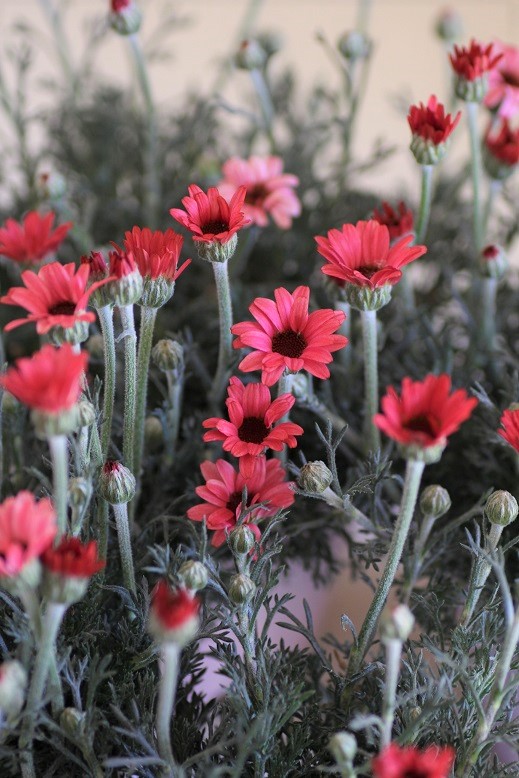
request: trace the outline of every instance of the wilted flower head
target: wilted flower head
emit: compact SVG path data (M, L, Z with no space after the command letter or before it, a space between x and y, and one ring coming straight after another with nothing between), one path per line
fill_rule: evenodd
M57 249L73 226L71 222L65 223L52 230L56 214L50 212L43 216L35 211L31 211L23 219L21 223L9 217L0 231L0 254L22 264L35 264L40 262Z

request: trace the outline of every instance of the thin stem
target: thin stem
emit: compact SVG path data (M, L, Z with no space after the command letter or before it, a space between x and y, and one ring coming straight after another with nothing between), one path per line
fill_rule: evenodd
M418 217L416 227L416 235L415 244L423 244L426 235L430 217L432 194L432 179L434 166L430 165L421 165L422 174L421 183L421 193Z
M337 301L335 305L336 309L341 311L345 314L345 318L340 327L338 333L348 338L348 344L338 352L337 357L341 365L345 368L350 368L352 354L351 335L351 307L348 302L341 301Z
M135 326L133 305L119 307L124 339L125 376L124 389L124 411L123 434L123 460L125 465L134 473L134 447L137 379L137 340Z
M231 328L233 323L232 300L228 272L228 261L222 262L213 262L213 267L218 301L219 315L219 352L216 373L213 382L210 396L215 404L219 404L223 396L230 372L230 367L233 353Z
M134 34L127 36L134 59L137 75L145 106L145 112L147 120L147 141L145 153L145 199L144 206L146 225L152 229L156 229L161 190L158 163L158 132L156 111L147 66L138 35Z
M162 663L158 702L156 716L156 727L159 755L170 766L173 776L177 768L172 749L170 732L171 728L171 722L175 700L179 668L180 647L176 642L164 642L161 647L161 655Z
M32 749L36 715L41 704L50 665L55 649L55 641L65 613L67 608L65 604L49 602L43 620L38 652L36 658L28 694L26 710L23 722L19 743L21 754L21 766L23 778L35 778L36 774L34 768Z
M41 5L50 22L54 35L56 46L56 51L72 96L75 97L78 83L71 61L70 52L67 39L64 33L61 21L61 13L55 7L52 0L40 0Z
M137 383L134 431L134 448L133 471L138 483L140 479L144 437L144 430L146 411L148 382L149 366L157 309L142 306L139 345L137 359Z
M360 32L366 35L368 31L369 25L369 18L371 10L373 0L358 0L357 15L357 20L356 29Z
M98 540L99 558L106 559L108 547L108 529L109 505L106 500L99 496L97 500L96 511L95 515L96 519L96 527ZM104 569L99 575L104 576Z
M481 314L482 320L481 329L477 329L481 340L481 348L484 354L488 355L492 353L496 328L495 324L496 314L497 279L491 278L484 278L481 282Z
M362 330L363 335L365 394L364 434L365 438L364 445L366 453L380 449L380 435L378 429L373 422L373 416L378 412L378 360L377 337L377 318L376 311L361 311Z
M52 461L53 479L53 496L54 504L57 516L58 528L58 536L62 535L66 532L67 524L68 469L68 444L67 437L63 435L57 435L48 437L48 443Z
M386 653L386 674L384 692L382 719L382 726L380 742L380 751L387 747L391 741L393 723L396 704L396 693L399 674L399 670L402 647L402 642L395 638L384 641L384 645Z
M481 216L480 189L482 163L481 160L481 146L478 127L478 103L474 102L466 102L466 109L470 140L471 154L472 183L473 187L473 237L475 253L478 258L483 246L483 224Z
M478 556L474 561L471 572L466 602L462 614L460 623L465 629L468 626L478 602L483 588L491 571L491 565L485 558ZM492 524L488 533L485 544L485 551L489 554L496 550L503 530L502 526Z
M168 408L166 414L166 428L165 432L166 452L166 462L169 466L173 463L179 431L184 385L184 378L183 374L174 376L173 371L168 371L166 375L168 387Z
M483 217L483 243L485 243L488 231L488 227L493 210L494 205L497 197L501 191L503 186L503 182L498 180L491 180L489 187L487 200L485 205Z
M424 516L419 534L414 545L413 556L411 563L411 572L408 579L404 584L400 600L402 604L408 605L413 590L419 575L423 563L425 546L429 537L433 526L436 521L436 517L432 516Z
M113 318L113 308L110 304L97 309L100 324L103 338L104 350L104 382L103 413L101 425L101 447L104 460L106 459L110 443L115 393L116 360Z
M349 678L353 677L360 669L365 656L370 646L377 627L379 618L386 601L400 562L413 516L425 462L409 459L407 463L404 487L401 503L399 516L395 526L383 573L363 624L356 643L351 653L348 671Z
M122 567L123 577L123 581L126 588L134 594L136 593L136 588L134 566L129 525L128 516L128 507L126 503L112 504L116 523L117 533Z
M268 86L262 70L255 68L250 71L251 79L257 95L263 119L263 126L271 147L271 152L275 152L276 144L273 132L272 126L274 115L274 110Z

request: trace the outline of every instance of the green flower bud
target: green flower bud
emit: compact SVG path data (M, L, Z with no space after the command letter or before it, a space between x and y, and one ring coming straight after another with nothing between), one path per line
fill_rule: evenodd
M9 660L4 662L0 666L0 710L5 717L9 720L15 719L22 710L25 700L25 694L28 680L26 671L21 663L16 660Z
M213 241L208 243L202 242L197 242L197 248L199 259L213 263L221 263L226 262L234 256L236 250L238 239L237 235L233 234L229 240L225 243L221 243L218 241Z
M94 405L88 400L84 398L80 400L77 407L78 421L78 428L89 427L96 421L96 411Z
M74 740L83 736L85 723L86 713L80 711L76 708L72 707L68 707L61 712L59 721L61 727L66 733L70 737Z
M192 591L198 591L203 589L206 587L208 580L208 571L204 564L198 561L190 560L182 564L179 570L179 575L183 582L186 588Z
M328 745L328 749L331 753L339 767L344 768L351 766L356 755L357 751L357 743L355 737L347 731L341 731L334 734L330 739Z
M317 493L322 493L330 486L333 480L333 475L325 463L321 461L316 461L305 464L301 469L297 481L299 488L306 492Z
M89 326L88 322L78 321L71 327L64 328L60 326L53 327L49 332L49 338L55 346L60 346L66 343L73 345L78 345L87 340L89 333Z
M430 485L423 490L420 496L420 507L421 511L424 516L437 519L444 515L451 508L451 499L447 490L439 485Z
M337 48L341 55L346 59L353 62L368 58L372 50L372 42L361 32L357 30L352 30L342 34L337 43Z
M89 499L91 494L91 485L87 479L80 477L70 478L68 487L69 503L72 508L81 509L85 506Z
M230 598L233 603L238 605L247 603L252 599L257 589L256 585L251 578L243 574L234 575L231 580L228 592Z
M479 269L483 277L492 279L501 280L507 273L509 266L507 254L503 248L495 244L491 244L484 247L479 258Z
M519 507L517 501L514 496L507 491L499 490L492 493L486 502L484 510L486 516L490 523L496 525L504 527L509 525L517 518L519 511Z
M284 41L282 36L276 31L264 31L256 34L256 40L264 51L266 59L268 60L283 48Z
M36 183L39 196L43 199L48 200L60 200L66 193L66 182L64 177L60 174L56 172L50 172L46 171L39 174Z
M99 478L99 493L107 502L113 505L118 504L127 503L134 497L136 489L136 483L135 478L130 470L117 461L111 460L107 460L103 466Z
M481 103L484 99L488 91L488 73L485 72L477 78L470 80L458 75L455 80L455 92L457 97L467 102L472 102Z
M175 282L163 276L153 278L146 275L143 279L143 287L140 305L144 307L155 308L159 308L165 305L174 294Z
M464 29L463 20L460 14L455 9L444 9L441 13L436 22L435 27L435 32L439 38L447 43L453 43L464 36Z
M255 536L251 529L245 524L241 524L231 532L229 540L233 553L239 556L248 554L255 547Z
M142 20L142 15L140 10L133 0L128 0L128 2L117 2L117 0L112 0L112 11L109 16L109 24L114 31L121 35L132 35L138 32L140 28Z
M404 604L400 604L395 607L388 609L382 614L380 622L380 628L381 638L383 642L394 640L402 642L406 641L409 637L414 626L415 620L413 615L408 607Z
M366 286L359 286L354 284L346 283L343 290L344 298L354 309L361 311L376 311L388 304L391 298L392 291L392 287L389 283L372 289Z
M239 69L248 70L248 71L262 68L265 64L267 57L266 53L258 41L254 39L250 39L242 41L242 42L236 55L235 56L235 64Z
M181 372L184 366L184 349L180 342L170 339L162 339L157 342L153 348L151 354L153 362L161 371L166 372L172 371Z
M69 409L60 411L59 413L53 414L35 410L31 410L31 418L34 428L36 436L41 439L45 439L55 436L67 435L78 429L78 406L74 405Z

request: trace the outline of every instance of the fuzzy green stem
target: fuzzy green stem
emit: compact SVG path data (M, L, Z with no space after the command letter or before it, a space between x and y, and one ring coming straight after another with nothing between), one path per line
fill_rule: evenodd
M471 155L472 184L473 188L473 238L476 257L478 257L483 247L483 224L481 216L480 188L482 164L481 159L481 147L478 126L478 103L474 102L467 102L466 107L468 126L470 139Z
M113 316L113 308L110 304L97 309L103 339L104 349L104 383L103 412L101 426L101 446L103 459L106 459L110 443L115 394L116 362Z
M177 768L172 749L170 731L175 699L179 668L180 649L179 645L173 642L164 642L161 647L161 655L162 663L158 702L156 716L156 728L159 754L171 769L171 775L176 775Z
M491 571L491 564L485 559L481 557L477 557L474 561L471 573L466 602L462 614L460 624L465 628L467 628L479 600L483 588ZM496 550L503 530L503 526L491 524L485 543L485 552L490 553Z
M156 229L161 190L158 163L158 132L156 111L147 66L138 35L134 34L128 36L129 42L134 59L137 75L145 106L145 113L147 120L147 133L145 155L145 197L144 208L146 224L152 229Z
M57 54L72 97L75 98L78 85L78 79L77 79L71 62L70 51L67 39L64 32L62 24L62 14L61 9L57 9L51 0L40 0L40 3L51 25L56 45L55 50Z
M491 278L483 278L481 284L481 309L482 325L479 331L481 339L481 347L483 353L488 355L492 353L496 328L495 324L496 314L497 279Z
M99 558L106 559L108 547L108 529L109 505L106 500L98 496L96 508L96 532L98 539ZM103 569L100 574L102 577L105 574Z
M144 431L146 411L149 367L157 309L142 306L139 345L137 359L137 378L136 407L134 428L135 432L134 447L133 471L138 483L140 480L144 438Z
M348 344L337 353L337 359L344 368L350 368L352 354L351 335L351 307L348 302L341 301L337 301L335 307L344 313L346 317L340 327L338 333L344 336L348 339Z
M375 451L380 448L380 435L378 429L373 422L373 416L378 412L378 361L377 338L377 316L376 311L360 311L361 315L363 338L365 391L364 440L365 452Z
M421 183L421 193L418 217L416 227L416 235L415 244L423 244L425 239L430 218L432 195L432 181L434 165L421 165L422 172Z
M213 403L217 404L221 402L229 376L233 353L231 328L233 323L232 300L228 272L228 262L212 262L216 286L219 312L219 348L217 368L210 395Z
M137 371L137 340L135 328L133 304L119 307L124 338L125 377L124 388L124 411L123 434L123 460L125 465L134 473L134 447L135 425L136 399Z
M402 594L400 600L402 604L408 605L413 590L419 575L423 562L425 546L429 537L433 526L436 521L436 516L424 516L422 522L419 534L415 542L413 552L413 557L411 561L411 571L408 578L403 587Z
M250 71L251 80L257 95L263 119L263 126L271 147L271 152L275 152L276 148L276 144L273 132L272 126L274 115L274 110L268 86L263 73L260 69L256 68Z
M21 768L23 778L36 778L35 772L32 751L36 715L41 704L50 665L55 649L56 638L67 608L65 604L49 602L43 620L38 652L36 658L28 694L26 709L21 731L19 743L21 754Z
M385 604L399 565L413 516L425 462L409 459L407 463L404 487L401 503L399 516L395 526L384 570L355 645L351 652L348 673L349 679L358 673L375 634L379 618Z
M58 536L62 535L66 532L67 526L67 507L68 485L68 443L66 435L56 435L48 437L48 443L51 456L53 475L53 500L57 516L58 530Z
M380 741L380 752L391 743L392 730L396 704L396 695L402 647L402 642L395 638L384 641L384 645L386 654L386 673L384 691L382 718L382 725Z
M172 371L168 371L166 375L168 390L168 409L166 413L166 429L165 433L166 453L166 461L170 466L174 460L176 446L179 432L184 383L183 375L174 376Z
M126 503L121 503L112 505L116 523L117 532L123 576L123 581L126 588L134 594L136 593L136 587L133 557L128 516L128 507Z
M492 214L496 198L502 190L503 182L498 180L491 180L489 186L488 195L484 210L483 221L483 243L485 243L489 224Z

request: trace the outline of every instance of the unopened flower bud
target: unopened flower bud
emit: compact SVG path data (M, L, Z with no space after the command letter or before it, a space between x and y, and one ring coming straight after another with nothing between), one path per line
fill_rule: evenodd
M89 400L85 399L80 400L77 407L78 415L78 428L89 427L96 421L96 411L94 405Z
M447 490L439 485L435 484L427 487L423 490L420 496L420 507L421 511L424 516L436 519L444 515L451 508L451 499Z
M170 339L162 339L156 343L152 350L152 359L154 363L160 370L165 372L172 371L182 371L184 364L184 349L180 342Z
M440 14L435 25L435 31L438 37L447 43L452 43L461 39L464 35L464 27L462 17L456 10L448 8L443 10Z
M357 752L357 743L355 737L350 733L345 731L341 731L334 734L330 739L328 745L328 750L330 751L339 767L347 767L352 764Z
M422 712L422 708L418 706L415 706L411 708L409 712L409 716L412 722L414 722L421 716Z
M333 480L333 476L330 470L324 462L320 461L306 463L301 469L297 481L298 486L304 491L314 493L322 493L329 487Z
M228 592L230 598L233 603L238 605L247 603L252 599L256 591L256 585L251 578L243 574L234 575L231 580Z
M501 246L494 244L488 244L481 252L479 260L479 269L482 275L487 278L499 280L505 276L509 267L508 257L505 251Z
M284 41L282 36L276 31L269 31L271 30L261 32L256 35L256 39L264 52L267 60L269 59L282 49Z
M104 356L104 342L102 334L94 334L87 339L85 346L87 351L92 359L99 361L103 360Z
M146 450L152 453L159 451L164 446L164 433L162 424L160 420L157 416L150 416L145 419L144 432L144 438Z
M60 173L45 171L39 174L37 178L36 184L39 196L43 199L48 200L58 200L64 196L66 192L66 183L65 179Z
M243 40L235 56L235 66L244 70L255 70L263 67L266 61L267 56L264 50L258 41L254 39L246 39L248 40Z
M208 572L206 566L199 561L189 560L182 564L179 570L179 575L183 582L186 588L193 592L201 590L206 587L208 580Z
M0 710L9 720L16 718L22 709L25 699L25 695L27 684L27 674L22 664L16 660L10 660L3 662L0 666Z
M355 62L355 61L368 58L370 56L372 48L372 42L360 30L352 30L342 34L337 43L338 50L343 57L349 61Z
M382 614L380 625L381 638L383 642L393 640L397 640L403 642L408 639L414 626L415 619L409 608L404 604L400 604L395 607L387 610Z
M519 511L519 507L517 501L514 496L507 491L503 490L499 490L492 493L488 499L485 505L484 511L487 518L491 524L502 526L507 526L517 518Z
M140 10L133 0L111 0L111 11L109 15L109 23L113 30L122 35L131 35L137 33L140 28L142 20L142 15Z
M86 713L80 711L76 708L72 707L67 707L61 712L59 720L61 727L70 738L74 739L83 736Z
M72 508L79 509L83 508L90 498L91 490L91 485L87 479L80 477L74 477L69 480L68 491L69 498L68 499L69 503Z
M135 494L136 488L136 483L135 478L129 469L117 461L111 460L107 460L101 470L99 481L99 493L107 502L113 505L129 502Z
M229 540L232 551L237 555L246 555L255 547L255 536L251 529L245 524L241 524L231 532Z

